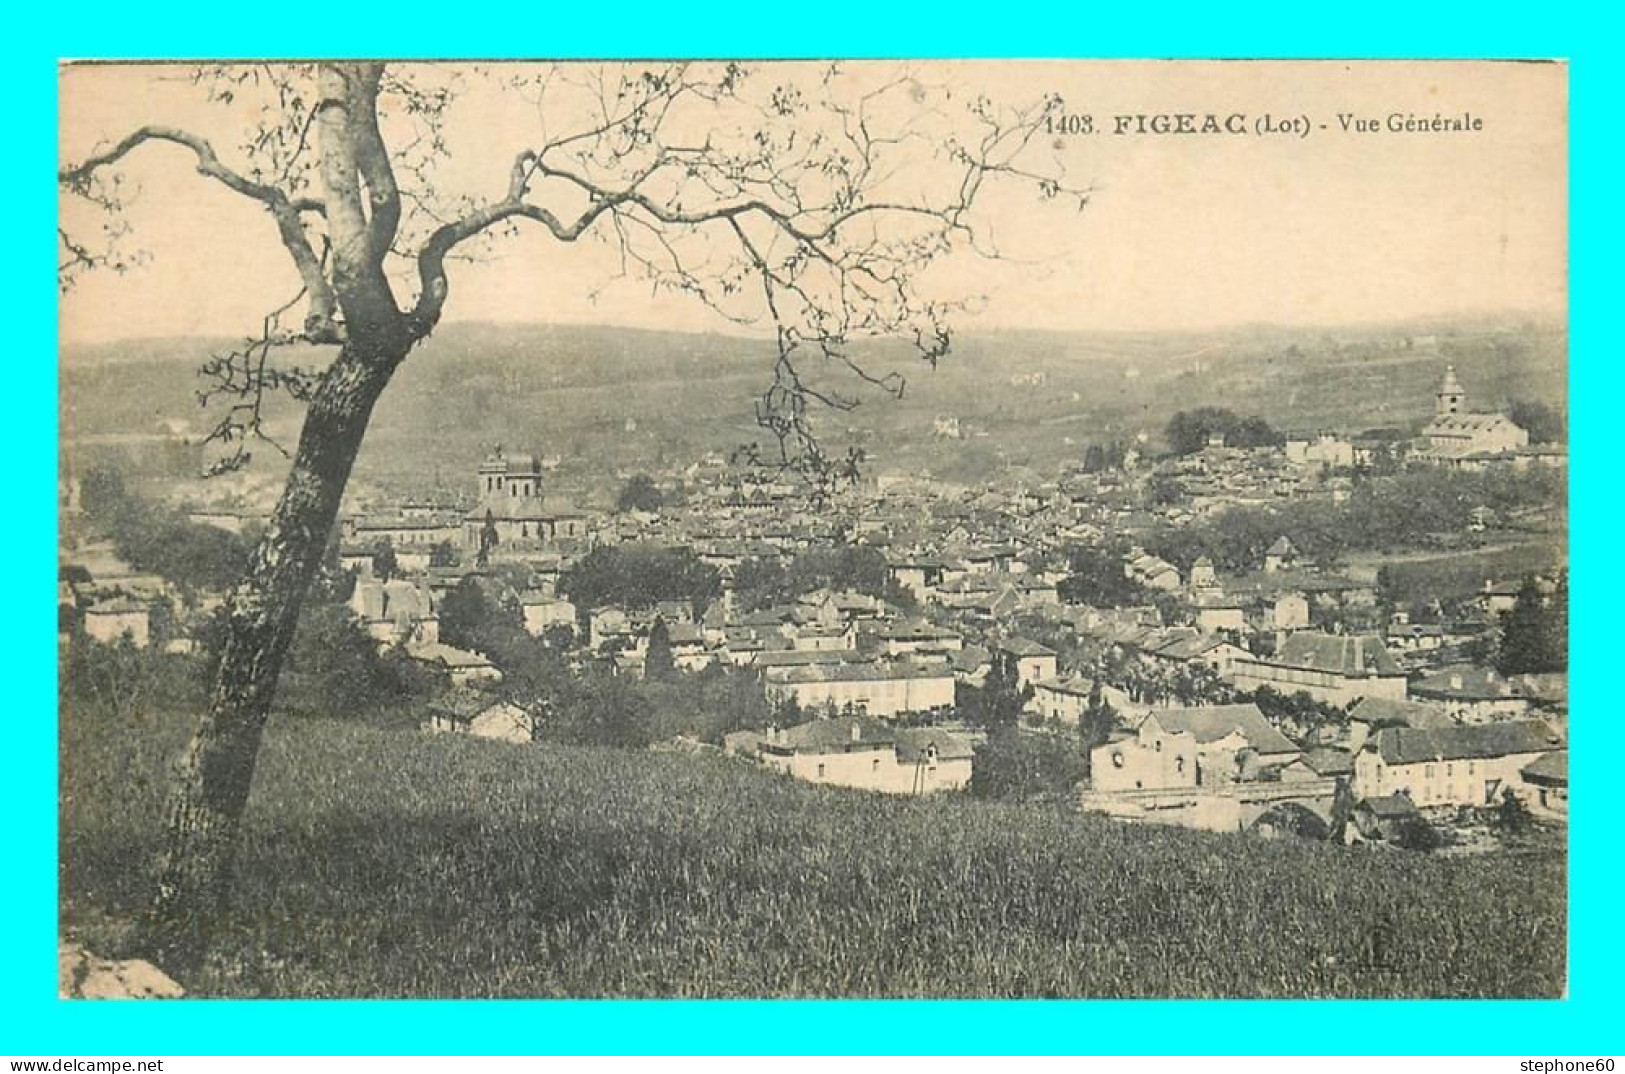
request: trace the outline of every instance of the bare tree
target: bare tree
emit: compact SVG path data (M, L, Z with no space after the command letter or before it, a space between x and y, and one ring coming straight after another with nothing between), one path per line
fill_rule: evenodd
M117 219L126 202L119 164L138 149L167 144L187 152L199 176L262 205L303 286L273 311L246 344L205 364L203 397L228 401L212 437L227 449L217 469L244 465L254 443L270 440L261 418L266 397L284 391L308 408L283 491L244 577L227 598L225 638L207 712L176 769L153 923L153 942L172 948L186 935L204 935L227 892L238 831L274 690L305 593L316 573L374 405L402 361L439 323L451 289L448 263L522 226L537 226L561 243L607 242L624 273L696 298L730 320L771 330L773 372L756 410L771 438L770 460L826 487L843 469L821 451L810 417L817 405L847 409L857 404L832 373L900 395L906 383L893 351L883 372L870 368L869 340L901 339L917 359L932 365L948 351L957 301L927 297L921 274L949 253L967 249L996 257L993 236L973 217L973 205L998 180L1027 184L1041 197L1082 205L1088 194L1063 185L1054 152L1040 132L1060 101L1046 97L1019 108L965 98L892 68L801 70L787 81L736 64L472 69L350 62L301 65L231 65L199 70L193 77L215 103L240 108L247 97L263 104L241 145L225 151L191 131L147 125L59 173L65 195L90 200L113 221L97 244L59 232L63 287L87 269L134 265ZM497 194L484 198L445 188L451 107L476 76L534 104L537 134L507 165Z

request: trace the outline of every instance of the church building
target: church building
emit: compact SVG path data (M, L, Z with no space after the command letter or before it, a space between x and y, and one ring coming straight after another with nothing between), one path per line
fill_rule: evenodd
M1447 368L1436 398L1436 415L1424 430L1419 457L1427 461L1453 466L1470 467L1497 460L1528 446L1528 433L1502 414L1469 412L1465 394L1452 365Z
M479 500L463 519L463 542L468 552L477 557L483 549L490 558L501 558L508 554L542 551L587 537L587 518L579 513L550 508L545 501L541 468L538 458L530 453L506 457L500 447L484 459L477 472Z

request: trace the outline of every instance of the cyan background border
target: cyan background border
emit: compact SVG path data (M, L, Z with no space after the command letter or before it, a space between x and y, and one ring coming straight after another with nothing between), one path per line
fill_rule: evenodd
M1309 5L1126 4L1107 7L936 3L912 12L899 5L769 5L538 4L500 8L391 0L375 5L151 4L22 5L7 15L5 58L9 160L0 173L8 213L6 390L0 393L10 465L11 518L0 534L11 579L9 615L0 618L13 688L4 726L6 851L0 874L0 1054L107 1054L1056 1053L1130 1051L1267 1053L1566 1054L1617 1051L1621 956L1615 802L1620 774L1605 696L1616 583L1607 554L1617 507L1613 496L1617 337L1611 315L1619 247L1618 59L1612 25L1544 5L1368 3L1341 9ZM176 1004L66 1004L55 999L55 660L54 629L56 413L54 256L56 60L71 57L324 56L333 55L465 56L1418 57L1567 57L1571 62L1571 355L1574 780L1571 875L1571 999L1540 1002L757 1002L194 1001Z

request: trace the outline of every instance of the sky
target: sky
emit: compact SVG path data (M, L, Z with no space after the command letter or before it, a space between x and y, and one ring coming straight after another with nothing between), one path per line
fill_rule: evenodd
M1188 330L1257 323L1314 326L1505 311L1562 316L1567 308L1567 68L1559 64L1453 62L933 61L908 65L915 78L950 90L958 102L980 95L1011 106L1059 93L1070 115L1091 117L1094 134L1045 137L1041 154L1093 193L1082 212L1003 187L990 190L981 211L1005 259L993 262L965 253L932 270L932 293L979 298L960 323L964 329L1031 328L1063 331ZM148 257L130 273L85 276L63 296L61 336L69 344L133 337L243 335L298 288L266 212L194 172L184 149L147 145L125 160L130 238ZM727 324L688 297L652 294L647 283L615 279L616 260L605 244L578 244L566 249L534 227L495 244L490 260L456 266L445 320L598 323L685 330L725 330ZM256 112L247 102L210 106L176 68L128 65L63 67L59 153L71 162L148 122L181 126L212 138L229 165ZM464 89L447 127L452 154L440 188L478 198L500 194L514 151L575 120L582 102L564 94L543 110L519 91L482 80ZM1134 117L1120 136L1118 118L1161 114L1239 119L1247 134L1142 134ZM1389 115L1430 117L1475 116L1479 130L1409 133L1386 130ZM819 65L762 64L755 75L817 93ZM77 235L102 223L72 198L63 200L63 222ZM850 65L854 85L874 85L903 69L897 64ZM1307 119L1307 135L1257 133L1265 115ZM1340 115L1375 119L1375 133L1345 133ZM927 155L904 174L922 185L936 163ZM501 66L497 79L536 72Z

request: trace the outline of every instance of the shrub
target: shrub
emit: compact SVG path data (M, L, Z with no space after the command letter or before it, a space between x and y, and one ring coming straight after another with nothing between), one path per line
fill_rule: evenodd
M993 731L983 743L976 747L969 792L978 797L1000 799L1027 800L1069 798L1088 773L1088 762L1071 736L1037 735L1025 733L1013 726L1005 726Z

